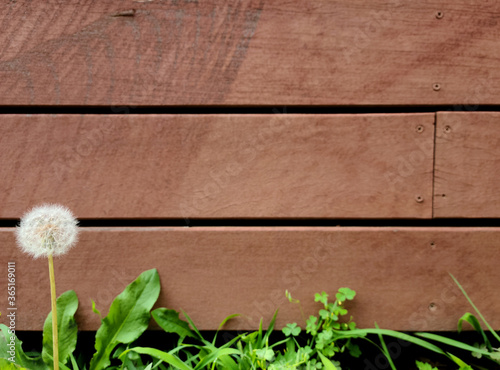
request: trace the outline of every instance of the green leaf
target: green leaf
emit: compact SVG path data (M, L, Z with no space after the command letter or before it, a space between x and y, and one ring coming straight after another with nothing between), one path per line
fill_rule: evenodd
M60 295L56 301L58 330L59 363L66 364L70 356L74 351L76 347L78 329L76 321L74 317L78 307L78 298L75 290L70 290ZM53 367L53 342L52 319L52 313L49 313L45 321L43 331L43 344L42 355L43 361L51 367Z
M328 370L337 370L337 367L327 358L319 352L318 353L318 354L323 364L325 369Z
M353 343L349 341L347 344L347 347L349 351L349 354L353 357L358 358L361 356L362 352L360 348L357 344L353 344Z
M440 348L433 344L423 340L419 338L416 338L410 335L391 330L383 329L369 328L367 329L359 329L351 330L347 331L337 332L338 335L336 339L350 338L363 337L369 334L379 334L393 337L415 344L424 348L440 354L446 355L446 353Z
M462 324L464 321L469 323L478 333L480 333L487 348L491 351L492 347L487 337L485 332L483 330L479 321L475 316L470 313L466 313L459 319L458 324L458 332L459 334L462 330Z
M101 315L100 311L96 308L96 304L94 300L91 299L92 305L92 311L96 314L101 318L102 318Z
M328 295L327 293L323 291L321 294L316 292L314 301L317 302L319 302L318 301L322 303L326 306L328 303Z
M159 308L152 311L152 315L157 324L162 328L165 332L178 334L182 339L187 337L198 338L192 331L189 327L189 324L179 318L179 312L171 309L163 308Z
M460 366L459 370L473 370L472 367L471 367L462 360L459 358L455 356L450 353L448 353L449 357L458 365Z
M290 336L290 335L294 336L298 336L300 334L301 330L301 328L296 324L298 323L288 323L282 330L282 331L286 336Z
M421 362L420 361L416 361L416 365L418 369L419 370L439 370L436 368L431 366L430 364Z
M215 364L219 360L224 363L228 364L227 362L223 362L223 359L228 357L230 355L237 355L241 354L240 351L232 348L219 348L210 353L206 356L195 366L194 370L202 369L206 366L210 364ZM228 368L237 369L237 365L233 361L234 365L229 365L229 368L226 364L221 368Z
M187 365L175 355L165 352L152 348L139 347L135 347L123 352L120 356L120 358L126 355L129 351L133 351L142 354L148 355L161 360L181 370L193 370L193 368Z
M37 357L30 357L25 354L22 348L22 343L10 330L6 325L0 323L0 358L7 359L14 359L15 364L31 370L48 370L49 368L43 361L41 355Z
M341 301L342 302L346 300L350 300L354 299L356 292L346 287L341 287L343 288L339 288L338 292L336 295L337 300Z
M484 355L489 356L490 354L489 352L475 347L462 342L445 337L436 334L428 333L415 333L415 335L428 339L436 341L451 346L467 351Z
M28 369L20 366L6 359L0 358L0 369L5 370L30 370Z
M150 320L150 311L158 298L160 290L160 283L158 273L156 269L152 269L142 273L137 279L127 286L123 292L118 295L112 303L108 315L102 321L102 323L96 334L96 341L95 345L96 351L91 361L89 370L99 370L107 368L110 364L109 358L114 348L120 343L127 344L132 342L138 338L147 328Z
M382 334L380 333L378 333L379 340L380 340L383 351L382 350L383 353L386 357L391 368L391 369L396 370L396 368L392 360L392 358L383 338ZM375 325L376 329L380 329L376 322Z
M272 349L268 348L264 348L256 350L256 356L260 359L265 360L270 362L274 360L274 352Z
M469 303L474 309L486 326L497 340L500 341L500 337L493 329L489 324L481 313L469 297L464 289L455 277L450 273L451 278L452 278L459 288Z

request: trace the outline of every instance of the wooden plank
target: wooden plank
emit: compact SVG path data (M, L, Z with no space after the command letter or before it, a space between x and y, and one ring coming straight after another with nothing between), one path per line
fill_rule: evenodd
M494 218L500 217L500 145L500 132L499 128L500 112L440 112L437 116L436 143L435 183L434 194L434 217L461 217Z
M471 309L447 273L452 272L465 287L472 299L495 329L500 329L500 295L491 293L497 289L500 279L498 264L500 228L495 228L303 228L84 228L77 246L66 255L55 260L58 294L74 288L80 299L78 318L80 330L96 330L100 323L99 319L91 310L91 299L95 300L102 313L106 314L113 298L144 269L157 268L161 279L162 290L157 307L164 306L175 309L184 309L201 329L215 329L228 314L241 313L243 318L234 320L228 329L256 329L262 316L267 326L275 309L279 307L278 328L289 322L303 322L299 308L285 299L285 288L301 301L307 318L319 308L313 301L314 293L324 291L333 295L339 287L346 286L357 291L357 297L349 307L356 323L364 327L373 327L375 321L382 327L401 330L455 330L458 318ZM12 229L0 229L1 256L0 263L5 267L10 260L16 263L17 330L40 330L50 307L47 264L45 260L34 260L22 254L16 246ZM7 307L5 288L0 295L0 307ZM0 276L0 286L6 287L6 272Z
M0 158L5 165L0 168L0 218L18 218L29 208L41 202L63 203L72 209L79 218L367 218L430 218L432 210L432 189L434 114L352 115L275 115L44 115L5 115L0 118Z
M500 3L476 0L416 1L355 0L333 1L242 0L236 3L227 1L151 1L125 0L118 3L112 0L57 2L19 0L2 2L0 14L0 105L139 105L363 105L500 104L500 30L498 23Z

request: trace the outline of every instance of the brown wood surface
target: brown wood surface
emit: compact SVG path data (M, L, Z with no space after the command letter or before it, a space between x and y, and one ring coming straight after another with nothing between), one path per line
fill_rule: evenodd
M129 105L361 105L500 104L500 28L498 24L500 2L475 0L418 1L402 0L287 1L283 0L197 1L102 0L61 2L17 0L1 2L0 11L0 105Z
M500 217L500 112L443 112L437 114L436 143L435 183L434 192L434 217L461 217L496 218Z
M291 228L84 228L77 246L66 255L55 260L58 294L73 288L79 296L78 324L81 329L94 330L100 325L99 317L91 311L91 298L95 301L99 310L106 315L113 298L144 270L158 268L162 289L157 307L184 309L202 329L215 329L228 314L243 314L227 327L233 329L256 329L262 316L266 326L275 309L279 307L278 328L292 321L302 322L299 307L288 302L284 294L286 289L302 302L306 317L320 309L314 302L314 293L324 291L333 295L339 287L347 286L357 291L357 298L347 306L360 327L373 327L375 320L381 327L403 330L455 330L458 318L471 309L447 273L452 272L463 285L477 306L495 329L500 329L500 295L494 294L500 281L498 263L500 228ZM1 256L0 260L5 272L8 260L16 262L17 330L41 330L43 322L50 309L50 297L46 259L31 260L16 247L13 229L0 229ZM0 307L7 307L6 294L0 294ZM0 276L2 287L6 282L6 273Z
M0 168L0 218L19 218L31 207L44 202L60 203L70 207L79 218L363 218L430 218L432 213L432 189L434 114L350 115L275 115L28 115L4 115L0 117L0 158L3 164Z

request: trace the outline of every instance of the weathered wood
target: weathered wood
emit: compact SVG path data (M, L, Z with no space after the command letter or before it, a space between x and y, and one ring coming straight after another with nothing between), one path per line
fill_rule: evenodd
M499 127L500 113L496 112L443 112L437 114L436 143L435 182L434 193L434 217L463 217L496 218L500 217L500 131Z
M331 295L344 285L358 292L355 301L347 304L356 322L362 327L373 327L375 321L382 327L403 330L455 330L458 318L471 309L447 273L452 272L465 287L472 299L494 328L500 329L500 295L491 293L497 289L500 278L498 263L500 229L496 228L277 228L84 228L77 246L66 255L55 260L58 294L74 288L79 297L78 323L81 329L95 330L101 322L91 309L91 298L105 316L113 298L144 269L157 268L161 277L162 290L157 307L163 306L185 310L202 329L215 329L228 314L241 313L242 317L233 321L228 327L232 329L256 329L262 316L266 326L275 311L279 307L278 327L294 321L302 323L299 307L286 301L284 293L287 288L302 304L307 317L320 308L313 300L315 292L325 291ZM12 229L0 229L1 263L5 267L8 261L16 262L17 330L41 330L43 322L50 309L50 295L46 260L33 260L22 254L16 246ZM5 294L0 294L0 306L7 307ZM6 273L0 276L1 287L6 285Z
M437 1L384 0L358 1L303 0L290 2L282 0L206 1L155 1L129 0L117 2L112 0L56 2L18 0L3 2L0 6L0 105L267 105L355 105L500 104L500 66L498 62L500 46L500 30L498 26L499 2L455 0Z
M127 115L123 116L69 115L5 115L0 118L0 160L6 165L0 166L0 218L17 218L33 206L43 202L61 203L71 208L79 218L360 218L430 218L432 213L432 189L434 114L352 115L277 115Z

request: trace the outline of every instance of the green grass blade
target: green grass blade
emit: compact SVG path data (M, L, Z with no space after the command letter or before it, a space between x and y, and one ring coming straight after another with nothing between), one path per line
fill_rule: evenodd
M461 291L468 301L469 303L474 309L478 315L485 324L490 331L499 342L500 342L500 337L493 329L489 324L475 305L469 297L464 289L455 277L450 273L449 273L452 278Z
M182 312L188 322L191 326L192 330L197 334L199 340L203 341L201 342L206 342L206 341L197 328L193 321L189 316L183 309Z
M193 370L193 368L187 366L184 362L174 355L153 348L139 347L134 347L123 352L120 356L120 358L130 351L133 351L137 353L142 354L148 355L157 359L159 359L170 365L175 367L181 370Z
M461 368L458 370L472 370L472 368L462 360L456 356L450 353L448 353L449 357Z
M268 340L274 329L276 318L277 318L278 310L276 310L271 321L265 334L263 339L265 344L267 345Z
M483 341L487 347L490 352L493 350L491 344L488 339L486 334L482 328L479 321L475 316L468 312L465 314L459 319L458 324L458 332L460 333L462 330L462 325L464 321L469 323L477 332L481 334Z
M226 356L233 355L239 355L240 351L236 349L230 348L224 348L222 349L218 349L212 352L206 356L195 366L194 370L198 370L201 369L210 364L215 363L216 360ZM235 365L236 367L230 366L232 367L230 368L237 369L236 363ZM225 365L224 368L226 368Z
M215 335L212 343L215 345L217 337L217 336L219 332L224 326L228 321L234 318L241 316L240 314L234 314L227 316L220 324Z
M382 352L386 357L392 370L396 370L396 368L392 360L392 358L383 338L382 334L379 333L378 336L382 346L383 351ZM376 323L375 324L376 329L380 329Z
M488 351L484 350L478 348L464 343L459 341L441 336L436 334L428 333L414 333L418 336L427 339L442 343L459 349L480 354L487 356L492 355Z
M70 359L72 367L73 370L79 370L79 367L75 358L71 352L70 357Z
M338 335L337 339L348 338L364 337L368 334L379 334L394 337L417 345L429 350L446 356L446 353L442 349L437 346L433 344L423 340L404 333L402 333L395 331L384 329L368 328L370 329L357 329L346 331L342 331L336 332Z

